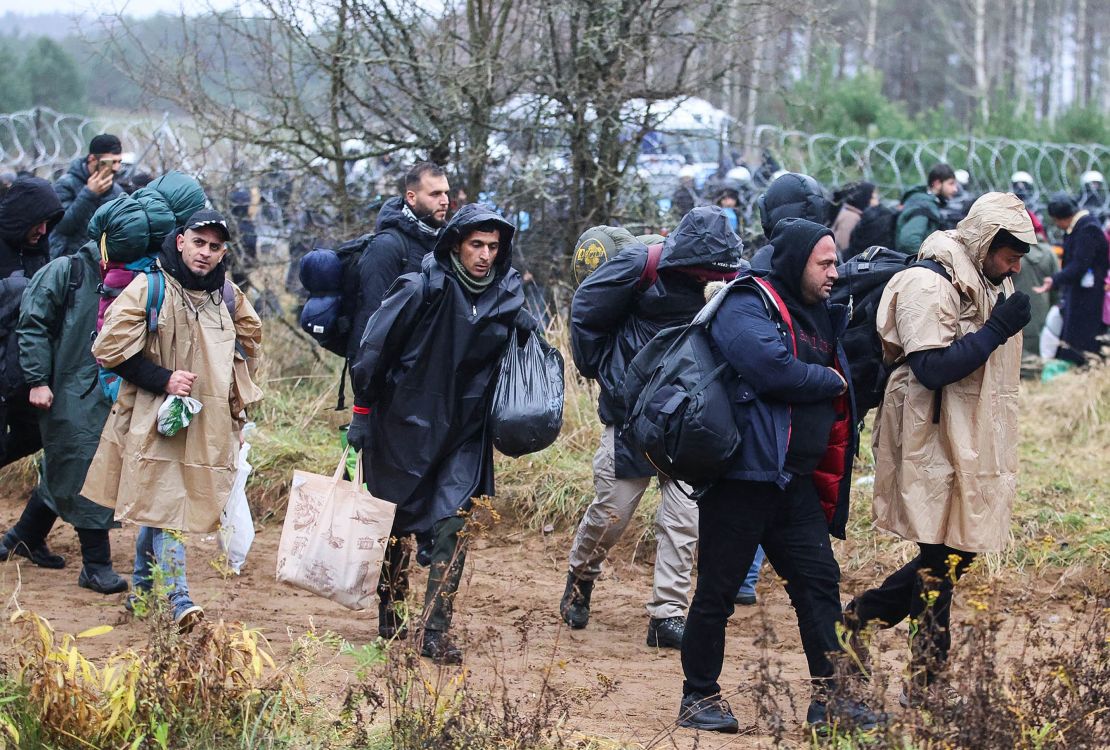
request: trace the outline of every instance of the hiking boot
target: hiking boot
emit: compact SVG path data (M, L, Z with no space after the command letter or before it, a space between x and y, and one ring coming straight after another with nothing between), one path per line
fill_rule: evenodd
M421 650L421 655L430 658L433 662L443 665L457 665L463 662L463 651L451 641L446 632L426 630L424 634Z
M44 541L34 547L29 546L9 531L0 540L0 561L10 560L13 555L18 555L28 559L37 566L50 569L62 569L65 565L65 558L52 552Z
M397 610L394 602L386 600L379 599L378 608L378 632L380 637L386 640L403 639L407 636L406 620Z
M686 619L682 615L666 618L650 618L646 641L647 646L680 649L681 647Z
M560 603L560 613L565 623L572 629L582 629L587 626L590 614L590 604L594 581L578 579L572 573L568 573L566 587Z
M94 567L86 564L81 569L78 580L78 586L89 589L101 594L108 595L122 592L128 590L128 584L126 580L118 575L111 567Z
M963 707L967 699L947 682L936 681L923 688L916 685L912 687L903 686L899 699L899 704L906 709L936 708L946 711L954 711Z
M888 719L887 714L873 711L864 702L841 696L835 696L830 698L820 695L812 699L807 712L806 725L810 727L820 736L825 736L831 733L834 727L850 730L870 731L885 723Z
M680 705L680 712L677 724L681 727L693 728L702 731L708 731L728 733L738 733L738 721L734 716L728 703L718 694L711 696L704 696L698 693L691 693L683 696Z

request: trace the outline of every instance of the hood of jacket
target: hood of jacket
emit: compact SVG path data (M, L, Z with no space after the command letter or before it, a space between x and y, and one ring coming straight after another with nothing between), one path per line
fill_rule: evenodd
M802 218L823 225L829 220L832 205L818 182L810 176L797 173L787 173L774 180L757 202L764 236L770 238L777 223L784 218Z
M71 161L67 170L67 174L75 178L82 184L86 184L90 175L87 164L87 156L81 156L75 158Z
M512 243L515 232L514 225L484 205L472 203L461 207L440 234L432 254L444 269L451 269L451 263L448 256L462 241L469 232L484 224L492 224L496 226L500 236L500 247L493 264L494 273L499 277L505 275L511 267L512 259Z
M658 266L660 270L671 268L697 266L724 272L738 272L743 265L742 256L743 245L739 237L731 228L724 210L717 206L704 206L692 209L682 219L674 231L666 238Z
M14 250L22 249L25 236L30 229L43 221L47 222L47 234L62 218L64 211L55 191L48 181L33 177L22 177L16 180L0 202L0 239ZM45 254L47 240L45 235L40 244Z
M429 237L419 226L417 220L404 213L405 204L402 197L393 197L386 201L382 206L378 214L375 225L375 234L391 228L397 229L403 233L419 240L425 240ZM439 230L441 236L443 230Z
M803 300L802 281L805 269L814 247L823 236L833 236L829 227L804 219L796 218L787 218L778 222L771 238L771 244L774 249L770 259L771 275L778 287L797 300Z
M941 207L945 205L946 201L938 195L929 192L927 185L919 185L909 189L902 195L901 202L903 205L903 212L909 206L918 204L928 206Z

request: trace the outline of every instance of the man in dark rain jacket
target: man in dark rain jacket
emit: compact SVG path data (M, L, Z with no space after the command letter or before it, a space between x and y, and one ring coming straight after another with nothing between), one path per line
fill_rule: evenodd
M408 549L398 538L415 533L422 548L430 548L431 563L424 606L422 653L440 663L461 663L463 653L447 636L465 557L465 544L459 541L465 520L458 512L470 509L472 498L494 494L492 438L487 426L491 397L503 354L516 327L534 328L535 324L522 309L524 300L519 273L511 267L514 226L484 206L470 204L458 210L419 272L403 275L369 321L351 372L356 404L347 440L362 452L367 486L374 495L398 505L379 585L379 632L384 638L401 634L405 625L395 605L403 605L408 583Z
M571 338L574 361L581 375L597 380L601 388L597 410L605 429L593 462L596 495L580 523L570 554L566 588L559 607L564 620L571 628L584 628L588 622L593 587L609 550L621 536L657 469L627 443L620 431L626 416L621 387L628 364L662 328L689 323L704 305L704 291L707 281L732 279L742 266L740 238L731 230L722 208L710 205L689 211L663 245L653 283L644 288L645 268L649 262L649 248L633 240L630 245L591 274L577 290L572 301ZM682 640L697 533L698 510L687 489L660 475L662 499L656 518L657 546L652 600L647 606L649 617L647 645L678 648Z
M49 260L49 233L62 217L63 209L52 187L47 181L32 177L23 177L16 180L0 202L0 467L36 452L41 448L37 411L29 404L20 363L16 330L23 292L36 272ZM51 561L50 567L63 567L63 559L46 553L39 559Z
M122 164L122 144L117 136L109 134L100 134L91 139L88 155L74 159L65 174L55 183L54 188L65 212L51 236L50 243L50 256L55 257L74 252L87 242L87 232L89 223L98 208L123 194L124 190L116 179Z
M827 303L836 276L837 252L830 229L802 219L783 219L774 227L772 269L765 279L744 275L730 287L709 331L720 356L738 373L740 382L731 407L743 439L735 462L699 501L700 531L697 585L681 648L685 680L678 724L707 731L737 732L738 723L720 694L718 680L723 662L726 624L734 609L733 598L761 543L776 572L786 580L786 588L797 614L802 643L817 690L807 715L807 723L820 726L836 718L850 719L858 725L874 725L876 718L865 706L845 699L830 703L827 683L834 671L827 654L839 650L835 624L840 620L839 571L828 535L844 537L853 458L857 439L846 360L838 339L847 324L847 309Z
M353 363L367 322L380 305L396 279L405 273L420 272L423 257L433 249L445 223L449 200L449 184L444 169L430 162L419 162L404 176L404 196L391 198L383 205L378 215L374 234L358 261L359 281L358 310L353 322L347 354Z
M1048 212L1058 228L1064 231L1062 268L1051 276L1045 277L1043 285L1034 291L1046 292L1054 288L1060 290L1060 307L1063 318L1063 326L1060 337L1062 344L1056 354L1057 358L1079 365L1086 364L1085 352L1099 352L1100 346L1096 339L1104 329L1102 315L1109 258L1107 236L1102 230L1100 222L1089 210L1080 210L1072 197L1059 192L1049 201Z

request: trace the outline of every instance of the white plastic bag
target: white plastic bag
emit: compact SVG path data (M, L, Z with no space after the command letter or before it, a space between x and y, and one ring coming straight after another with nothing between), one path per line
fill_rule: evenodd
M157 428L159 433L167 437L173 437L181 430L187 428L194 416L201 411L203 407L202 403L193 398L170 395L163 402L158 411L157 420Z
M253 467L248 462L249 453L251 446L247 441L240 448L237 474L228 500L221 514L220 528L217 536L220 550L226 555L229 567L235 574L239 574L255 538L255 529L245 490L246 483ZM254 426L252 422L243 427L244 438Z

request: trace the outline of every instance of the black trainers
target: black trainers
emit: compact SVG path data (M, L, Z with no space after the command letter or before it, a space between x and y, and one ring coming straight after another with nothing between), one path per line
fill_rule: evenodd
M578 579L572 573L568 573L566 587L560 603L560 613L565 623L572 629L582 629L587 626L590 615L590 604L594 581Z
M45 542L31 548L10 531L0 539L0 561L7 561L14 555L19 555L28 559L37 566L52 569L62 569L65 565L65 557L52 553Z
M691 693L683 696L680 706L678 725L682 727L692 728L702 731L710 731L728 733L738 733L738 721L734 716L728 703L718 694L711 696L704 696L698 693Z
M757 604L757 598L756 594L747 592L742 589L741 588L734 597L734 603L739 605L750 606Z
M421 654L438 664L449 665L457 665L463 662L463 651L451 641L446 632L425 630L421 650Z
M806 725L810 727L821 737L830 734L834 727L850 730L870 731L887 722L887 714L874 711L863 702L845 697L835 697L827 699L823 697L814 697L807 710Z
M378 630L379 636L386 640L397 639L403 639L407 636L406 619L397 610L392 601L379 599L378 608Z
M84 565L79 574L78 585L104 595L119 593L128 590L128 582L116 573L111 567L100 566L92 567Z
M666 618L650 618L646 641L647 646L680 649L682 642L686 620L682 615Z

